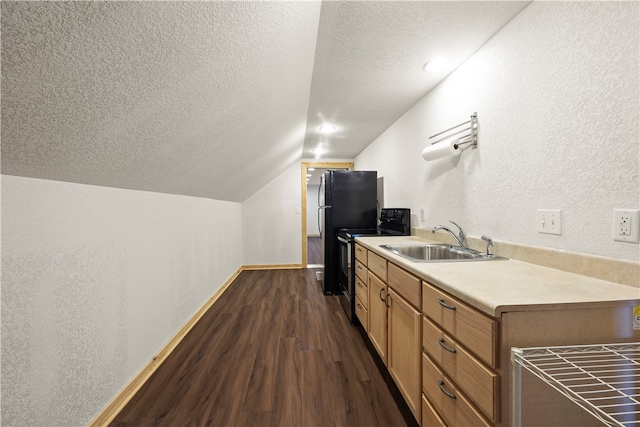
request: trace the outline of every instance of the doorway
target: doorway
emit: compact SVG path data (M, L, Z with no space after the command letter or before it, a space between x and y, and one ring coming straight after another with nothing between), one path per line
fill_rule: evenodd
M341 169L354 170L354 162L302 162L301 166L302 200L301 214L302 218L302 268L318 268L322 266L322 258L318 225L317 212L318 208L317 203L320 186L320 178L325 170L334 170Z

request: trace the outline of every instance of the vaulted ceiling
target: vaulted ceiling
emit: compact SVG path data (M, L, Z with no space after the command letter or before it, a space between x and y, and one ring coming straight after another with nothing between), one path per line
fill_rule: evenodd
M242 201L294 163L314 156L311 150L321 145L327 158L350 159L356 155L519 12L530 2L441 2L425 1L403 2L346 1L256 2L2 2L1 102L2 173L21 176L237 201ZM453 62L447 70L431 75L424 73L422 65L436 56L448 56ZM329 121L337 128L332 135L322 135L317 128Z

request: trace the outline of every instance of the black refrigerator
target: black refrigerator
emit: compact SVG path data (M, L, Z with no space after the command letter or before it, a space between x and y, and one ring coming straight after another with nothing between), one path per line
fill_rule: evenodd
M323 264L323 277L322 284L324 293L330 295L338 295L341 291L339 280L339 247L337 236L339 230L345 228L377 228L377 171L360 171L330 170L323 173L318 196L318 209L319 225L322 244Z

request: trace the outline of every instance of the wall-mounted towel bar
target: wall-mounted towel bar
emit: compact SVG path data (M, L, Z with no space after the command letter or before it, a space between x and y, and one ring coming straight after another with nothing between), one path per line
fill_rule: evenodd
M431 146L439 142L453 138L462 133L467 133L457 138L458 140L457 145L463 145L470 144L474 147L477 146L477 112L475 112L470 116L470 120L457 125L429 137L431 139L441 136L439 139L431 142Z
M462 146L469 144L468 147L476 147L478 138L477 135L478 131L477 126L477 111L470 116L470 120L449 128L430 137L428 139L439 138L432 142L431 145L423 149L422 154L423 158L428 161L459 155L463 150ZM446 140L446 141L437 146L435 145Z

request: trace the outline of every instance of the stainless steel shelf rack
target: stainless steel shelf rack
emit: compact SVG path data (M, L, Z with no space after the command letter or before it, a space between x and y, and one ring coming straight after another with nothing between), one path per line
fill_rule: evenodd
M451 138L462 133L466 134L457 137L458 140L456 148L461 145L470 144L473 148L477 147L478 141L478 124L477 111L470 115L470 120L449 128L429 137L431 139L439 137L437 140L431 142L431 146L437 143Z
M630 427L640 427L640 343L623 343L619 344L522 348L512 348L511 358L513 372L512 408L513 426L521 426L521 369L524 368L593 415L606 425Z

